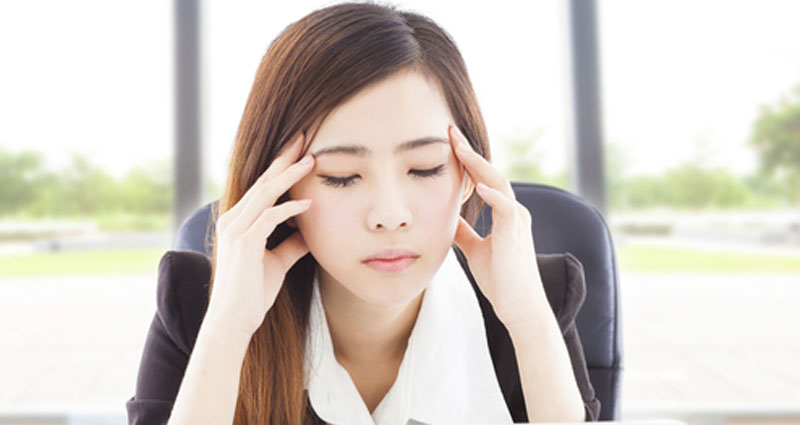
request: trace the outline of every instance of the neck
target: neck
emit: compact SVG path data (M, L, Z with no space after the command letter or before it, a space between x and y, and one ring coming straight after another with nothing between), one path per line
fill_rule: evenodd
M421 304L424 291L406 304L388 306L375 306L361 300L340 284L335 282L324 284L320 282L320 292L326 315L336 358L342 364L368 365L376 363L394 362L399 363L403 358L409 337L413 329Z

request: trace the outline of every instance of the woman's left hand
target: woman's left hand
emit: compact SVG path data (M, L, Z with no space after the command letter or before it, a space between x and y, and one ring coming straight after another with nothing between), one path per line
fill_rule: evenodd
M508 329L532 316L532 309L541 309L548 305L537 263L532 234L532 219L528 209L517 201L510 183L490 162L474 151L458 128L451 125L448 132L456 156L477 186L478 195L492 208L492 231L486 238L482 238L463 217L459 216L459 221L455 236L455 242L464 253L477 284L492 305L498 317Z

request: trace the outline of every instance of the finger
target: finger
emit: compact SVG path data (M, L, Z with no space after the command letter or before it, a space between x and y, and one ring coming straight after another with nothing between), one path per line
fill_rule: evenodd
M281 223L285 221L289 218L305 212L310 206L310 200L292 200L280 204L276 206L265 209L254 221L250 227L241 235L246 239L248 244L263 245L267 237L272 234L275 228Z
M516 199L512 187L504 175L482 156L473 150L465 137L456 126L451 126L450 131L450 139L457 157L464 166L474 183L482 182L488 186L495 188L502 192L511 199ZM464 149L459 148L463 145Z
M454 240L454 241L465 254L469 258L472 252L477 245L484 240L463 217L459 216L459 219Z
M497 229L497 233L506 233L506 229L510 232L514 231L516 220L516 200L510 199L501 192L482 183L478 183L476 189L479 195L492 209L492 216L493 228Z
M303 132L301 131L287 144L270 165L257 179L240 199L230 210L232 216L238 216L244 207L261 187L273 178L283 172L296 161L298 156L302 150L305 137Z
M265 177L268 181L272 177L277 175L294 163L301 159L300 154L302 153L305 142L305 136L304 132L300 131L294 137L291 141L287 143L277 155L270 166L268 168Z
M309 173L314 168L314 159L312 155L307 155L304 160L293 164L285 171L273 179L261 185L246 202L243 206L239 215L234 218L229 227L235 232L241 232L250 227L259 215L266 209L274 205L278 198L290 188Z
M308 253L309 249L300 231L296 231L290 236L276 247L271 250L270 252L277 257L282 266L284 273L290 269L297 261ZM264 262L265 272L267 272L266 268L271 266Z

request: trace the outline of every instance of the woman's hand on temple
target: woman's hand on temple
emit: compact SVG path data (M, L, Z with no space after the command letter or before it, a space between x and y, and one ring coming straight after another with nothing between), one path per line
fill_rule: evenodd
M492 231L486 238L482 238L464 218L460 217L454 241L464 253L469 263L470 269L478 285L493 307L499 319L509 328L530 316L532 308L549 308L538 268L531 229L532 219L528 209L517 201L510 183L492 164L472 149L464 136L456 126L450 126L448 134L457 158L477 187L478 194L492 209Z
M272 306L283 283L287 271L310 250L298 230L271 251L266 248L267 238L279 224L291 217L305 212L310 207L310 201L294 200L274 205L278 198L313 169L315 160L309 153L302 161L295 162L302 149L304 137L301 131L234 206L220 215L216 223L217 235L217 257L214 282L206 318L238 336L250 338L262 323L267 312Z

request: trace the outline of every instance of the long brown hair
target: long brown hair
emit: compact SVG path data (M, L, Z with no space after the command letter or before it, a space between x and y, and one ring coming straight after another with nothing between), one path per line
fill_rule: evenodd
M223 195L215 212L216 217L234 206L298 131L306 131L305 153L318 126L332 110L369 85L374 84L402 70L413 69L439 85L455 122L476 150L487 159L491 158L485 126L463 59L450 35L426 16L396 10L396 6L367 3L343 3L316 10L285 28L272 43L260 63L239 125ZM288 271L276 300L250 341L243 363L234 420L234 424L301 424L310 422L312 417L303 380L304 349L313 278L317 263L309 252ZM473 225L484 202L474 193L462 207L460 214ZM272 250L296 230L284 222L267 238L266 247ZM212 258L212 271L215 266L217 254L215 247ZM289 199L287 191L279 199L277 204Z

